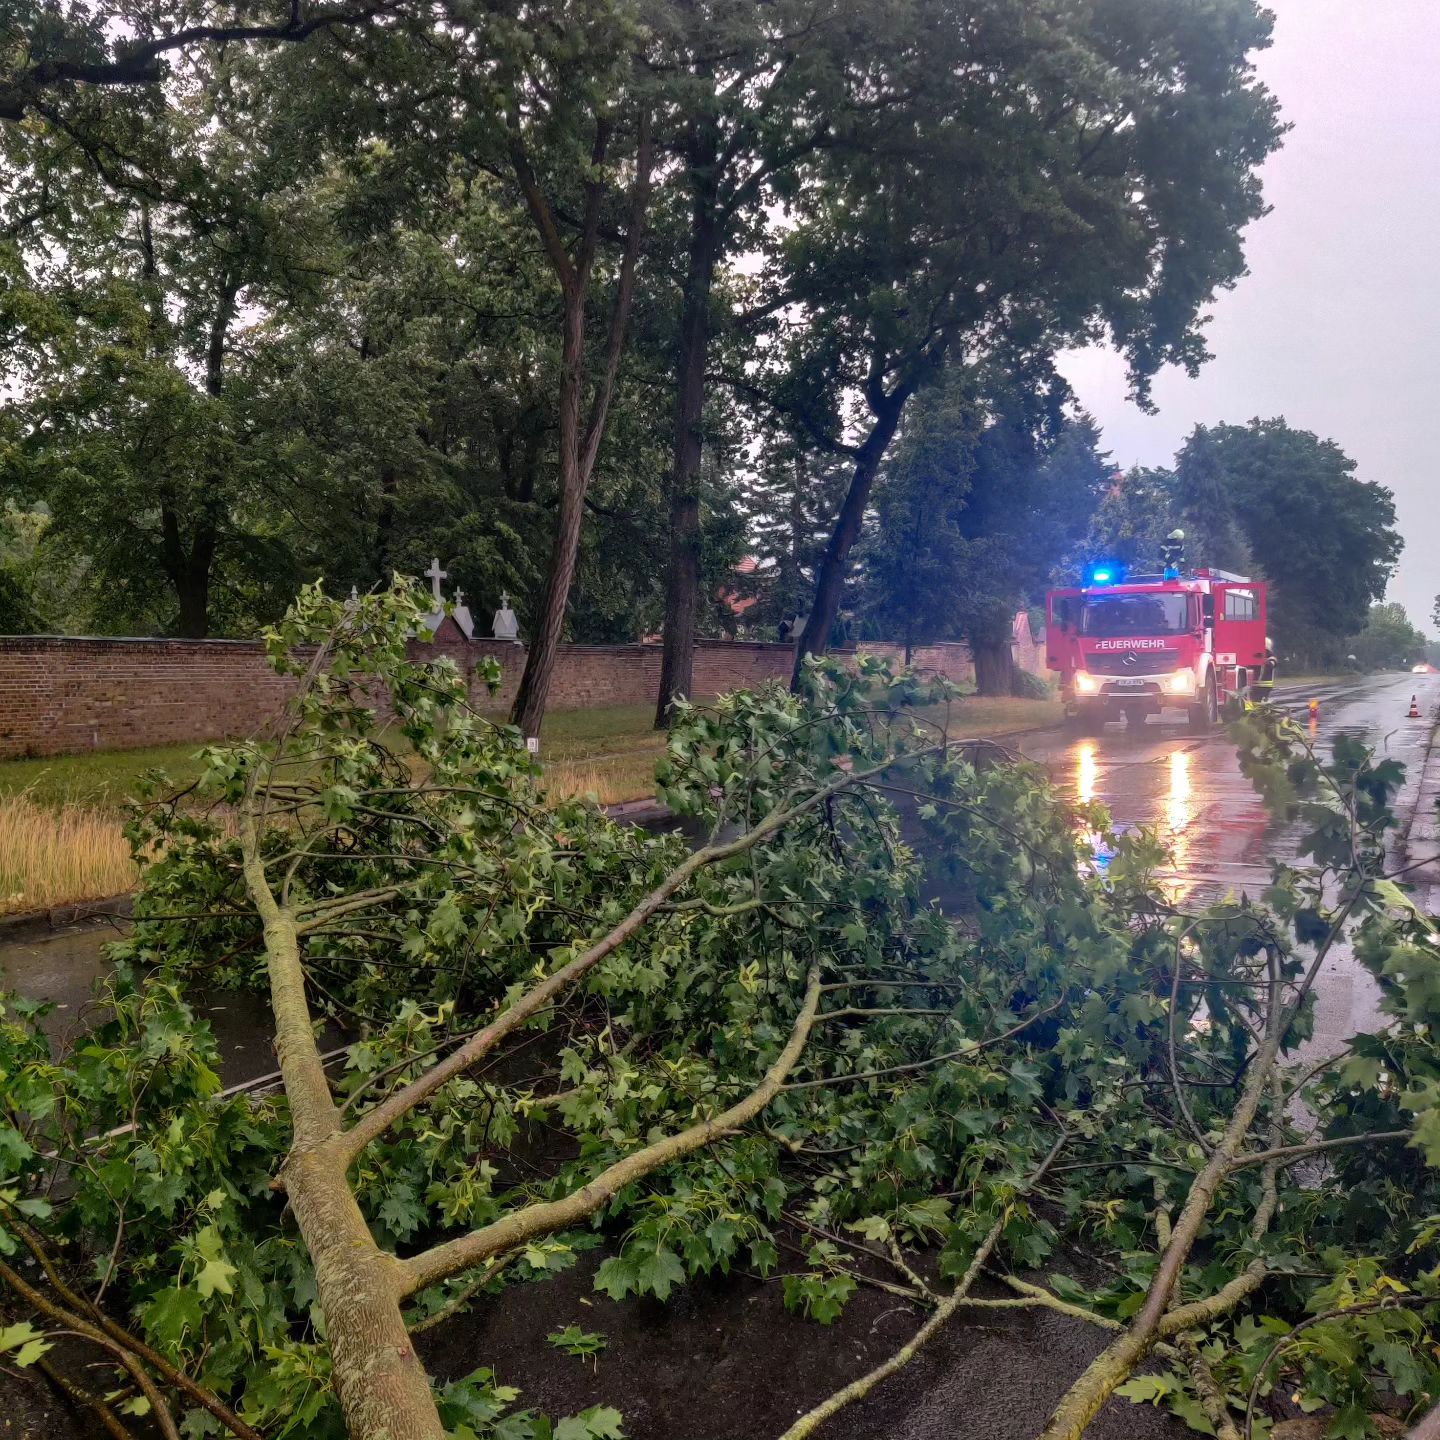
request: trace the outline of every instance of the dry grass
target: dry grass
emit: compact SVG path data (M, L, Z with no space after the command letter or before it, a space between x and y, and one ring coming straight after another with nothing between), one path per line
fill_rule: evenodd
M659 749L634 754L609 756L596 760L567 760L551 761L545 765L543 783L549 795L565 798L587 796L604 806L654 796L654 771Z
M0 914L111 896L131 888L136 878L121 831L121 810L146 770L160 767L182 784L198 775L197 744L0 763ZM654 768L664 749L664 737L652 729L653 712L647 707L623 707L589 711L553 712L545 721L541 751L546 789L556 797L589 796L604 806L653 796ZM950 707L951 736L978 737L1059 723L1060 701L967 697ZM935 710L929 718L944 722L943 712Z
M115 814L67 802L57 807L40 804L27 792L0 796L0 914L28 911L82 900L112 896L131 889L138 876Z

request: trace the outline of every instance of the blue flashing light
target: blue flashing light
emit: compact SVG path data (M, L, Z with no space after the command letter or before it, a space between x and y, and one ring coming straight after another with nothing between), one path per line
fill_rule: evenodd
M1112 578L1112 573L1109 569L1095 569L1092 573L1092 578L1095 584L1108 584Z
M1114 561L1100 561L1090 566L1087 572L1086 584L1092 586L1104 586L1118 583L1123 577L1123 568Z

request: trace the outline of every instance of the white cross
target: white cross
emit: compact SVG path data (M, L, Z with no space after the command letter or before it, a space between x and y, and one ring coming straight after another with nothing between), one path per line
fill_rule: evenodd
M442 580L448 578L448 573L440 568L438 557L434 557L430 568L423 572L432 582L432 591L435 604L437 610L442 609L444 604L440 586Z
M502 589L501 606L502 611L510 609L510 599L506 591Z
M455 605L457 609L462 607L464 602L464 594L463 590L457 586L455 594Z

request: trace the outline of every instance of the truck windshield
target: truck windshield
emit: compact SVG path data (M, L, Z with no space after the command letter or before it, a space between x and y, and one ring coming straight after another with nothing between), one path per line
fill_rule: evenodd
M1080 628L1083 634L1106 637L1171 635L1184 633L1188 628L1187 596L1179 593L1131 593L1086 598Z

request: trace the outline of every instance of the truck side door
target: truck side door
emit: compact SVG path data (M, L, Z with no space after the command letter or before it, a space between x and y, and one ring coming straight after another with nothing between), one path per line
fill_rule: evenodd
M1215 664L1224 671L1243 671L1247 677L1254 677L1265 658L1266 622L1263 587L1253 583L1227 583L1214 586L1215 614L1214 639ZM1237 688L1242 678L1237 676L1235 681Z

